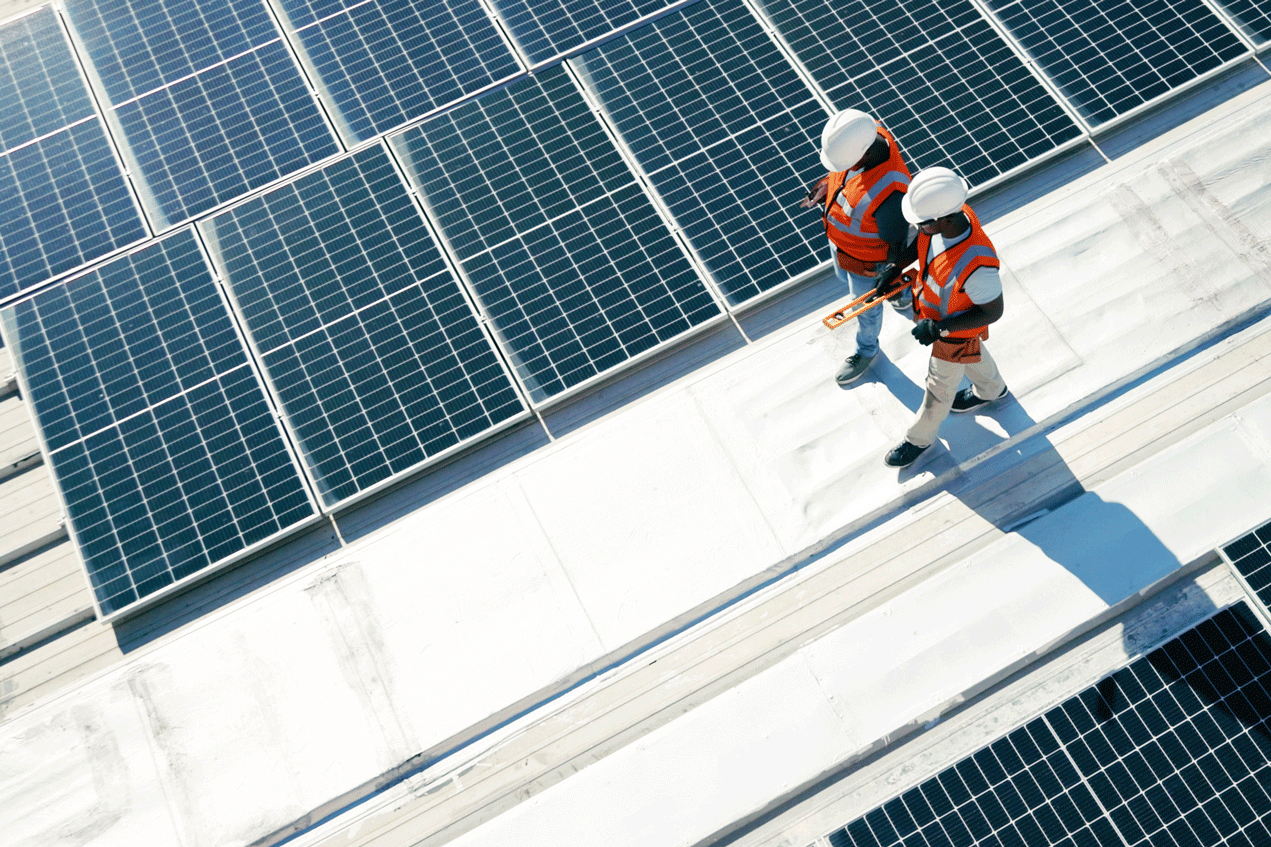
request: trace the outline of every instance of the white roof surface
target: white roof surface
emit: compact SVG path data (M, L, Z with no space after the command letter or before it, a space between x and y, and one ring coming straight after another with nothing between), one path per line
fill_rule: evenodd
M1271 342L1265 315L1271 300L1271 83L1262 84L1102 167L985 224L1002 257L1007 312L988 341L1015 398L990 414L951 417L940 433L947 446L910 472L885 468L881 456L901 439L920 400L928 354L890 314L875 377L844 391L831 378L852 347L851 330L826 331L820 301L807 314L371 533L269 586L136 651L86 684L8 715L0 722L0 832L6 845L242 845L278 839L352 803L351 809L298 839L306 843L595 845L691 845L915 728L1115 611L1271 514L1271 409L1264 366Z

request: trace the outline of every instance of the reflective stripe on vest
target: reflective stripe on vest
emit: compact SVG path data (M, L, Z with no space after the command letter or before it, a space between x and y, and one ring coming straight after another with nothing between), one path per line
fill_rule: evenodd
M964 287L967 280L975 270L981 267L1001 267L994 247L968 205L961 208L971 225L971 231L967 237L935 257L937 265L944 266L951 260L952 264L938 279L930 273L929 251L931 238L920 231L918 242L920 261L919 269L922 288L916 301L919 319L943 320L969 310L976 305L965 292ZM978 335L985 327L975 327L949 333L950 338L969 338Z
M878 132L889 144L888 160L847 180L845 172L836 172L830 177L823 217L827 236L834 247L863 262L879 262L887 260L888 246L880 237L874 214L879 206L894 191L905 191L910 181L910 175L893 137L879 125Z

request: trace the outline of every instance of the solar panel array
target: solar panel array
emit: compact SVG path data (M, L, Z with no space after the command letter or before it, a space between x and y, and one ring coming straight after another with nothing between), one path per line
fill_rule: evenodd
M600 39L612 32L626 28L673 5L669 0L647 0L643 3L632 0L490 0L512 37L532 64L537 65L577 49L580 45Z
M1267 523L1225 546L1222 550L1223 555L1244 579L1264 606L1271 608L1271 523Z
M881 4L858 0L798 0L762 4L780 33L837 109L858 107L878 117L897 137L913 169L940 164L951 165L975 185L1014 169L1081 136L1082 130L1003 38L988 23L969 0L922 0L901 4Z
M604 372L721 314L721 310L563 67L559 65L459 107L391 139L458 260L533 399L545 400Z
M1151 1L1135 0L986 0L989 7L1090 124L1098 125L1131 111L1247 52L1240 40L1202 0Z
M211 248L325 505L333 506L521 414L524 408L510 378L453 276L384 148L377 144L213 217L201 224Z
M71 527L102 611L109 613L268 540L317 513L192 232L188 228L116 260L68 284L50 288L4 313L6 338L24 378L24 393L37 417L54 476L63 495Z
M136 162L152 222L161 229L197 215L340 150L330 127L262 0L129 0L105 4L90 0L66 0L65 14L78 36L129 157Z
M826 112L749 10L738 2L705 0L580 56L574 62L693 247L731 304L739 304L817 266L822 261L824 232L809 224L808 214L790 201L797 198L797 187L809 182L818 163L809 161L808 129L823 123Z
M0 28L0 193L6 200L0 207L0 296L7 296L143 239L149 234L88 90L59 21L51 10L45 9Z
M1247 0L1128 0L1042 4L930 0L880 5L857 0L458 0L423 4L394 0L66 0L0 24L0 191L0 301L14 348L46 349L44 312L60 309L85 324L114 301L96 288L199 292L195 337L224 338L214 380L182 350L157 343L147 318L25 360L37 415L103 610L115 610L304 522L316 510L333 511L824 267L824 236L816 213L796 210L805 186L819 174L818 133L831 110L851 106L873 111L897 136L910 168L951 164L978 185L1083 141L1087 133L1268 43L1271 24L1265 5ZM240 421L225 443L258 438L265 475L250 485L279 501L273 515L220 513L185 495L186 479L213 480L212 491L238 484L229 456L204 457L180 441L219 402L216 425ZM122 351L183 380L177 394L135 402L125 382L105 381L94 391L39 385L63 372L106 372ZM140 444L181 442L164 482L133 460ZM134 491L124 516L100 492L120 473ZM151 544L123 539L116 530L149 520ZM204 546L153 538L177 524L171 538L209 532ZM66 420L93 424L66 440ZM172 268L160 274L148 264L161 254ZM184 424L166 412L185 404Z
M830 835L832 847L906 847L994 845L1089 847L1152 845L1256 847L1271 842L1271 638L1246 604L1239 602L1084 691Z
M445 104L453 102L521 72L522 67L490 17L476 0L449 0L443 3L418 3L407 0L381 0L315 3L308 0L280 0L279 6L294 30L301 55L313 69L316 83L347 143L352 144L374 137Z
M1239 30L1257 46L1261 48L1271 43L1271 8L1259 0L1217 0L1216 5L1231 18Z

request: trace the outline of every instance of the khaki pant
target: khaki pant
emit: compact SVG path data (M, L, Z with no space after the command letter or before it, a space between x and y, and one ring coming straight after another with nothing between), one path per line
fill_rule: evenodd
M924 398L916 420L907 432L906 439L918 447L928 447L935 442L940 425L947 416L964 374L971 380L976 396L985 399L996 399L1006 386L995 363L984 345L979 345L979 361L950 361L938 358L935 350L930 360Z

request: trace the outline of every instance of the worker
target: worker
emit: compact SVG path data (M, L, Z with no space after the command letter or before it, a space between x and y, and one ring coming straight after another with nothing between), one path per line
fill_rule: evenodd
M813 183L802 202L803 208L821 207L836 276L847 284L853 296L861 296L875 287L876 272L888 262L894 264L909 238L910 229L901 212L901 200L911 177L894 137L867 113L849 108L830 117L822 131L821 162L830 173ZM848 385L862 378L879 352L878 341L883 319L881 308L866 312L857 319L856 348L834 376L839 385ZM907 292L891 304L900 311L908 311Z
M904 440L885 456L886 465L901 468L909 466L935 442L939 427L950 411L965 413L1004 399L1009 389L983 342L988 338L987 327L1001 318L1004 307L997 252L966 200L968 189L966 182L952 170L940 166L921 170L912 180L901 204L905 220L917 226L918 237L900 256L900 268L918 260L918 274L912 285L914 317L913 337L932 348L922 405ZM970 378L971 386L958 391L964 374Z

